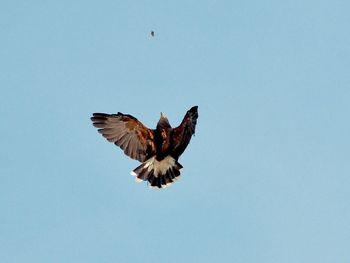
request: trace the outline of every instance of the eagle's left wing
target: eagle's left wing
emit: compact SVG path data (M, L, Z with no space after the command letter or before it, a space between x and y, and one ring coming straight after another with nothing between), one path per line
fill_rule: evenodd
M112 142L123 150L126 155L141 162L143 162L148 159L155 154L156 149L154 143L154 131L148 128L139 121L134 117L130 115L124 114L119 112L116 114L94 113L92 118L93 124L97 129L99 127L98 132L102 134L109 142Z

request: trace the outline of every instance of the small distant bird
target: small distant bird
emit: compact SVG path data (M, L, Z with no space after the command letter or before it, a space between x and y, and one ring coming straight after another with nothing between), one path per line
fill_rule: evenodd
M155 36L155 32L153 31L151 31L151 36L154 37Z
M143 163L133 170L131 174L136 177L137 182L148 181L151 187L163 188L177 180L180 175L180 169L184 167L177 161L186 148L195 132L198 115L198 106L193 106L185 115L180 125L176 128L172 128L166 116L162 113L155 129L149 129L134 117L130 115L118 112L117 114L93 113L93 117L91 117L93 124L103 136L109 141L120 147L126 155Z

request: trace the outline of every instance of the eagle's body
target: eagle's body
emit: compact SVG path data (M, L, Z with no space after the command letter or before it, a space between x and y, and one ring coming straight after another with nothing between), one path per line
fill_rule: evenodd
M137 181L148 181L151 186L162 188L169 185L177 179L180 174L180 170L182 166L178 161L179 157L184 151L189 143L191 138L195 133L195 128L198 116L198 107L194 105L186 114L180 125L176 128L172 128L167 118L162 114L160 119L155 129L149 129L134 117L130 115L120 113L116 114L94 113L91 119L95 127L99 128L99 132L109 141L114 143L122 149L126 155L143 163L130 173L135 176Z

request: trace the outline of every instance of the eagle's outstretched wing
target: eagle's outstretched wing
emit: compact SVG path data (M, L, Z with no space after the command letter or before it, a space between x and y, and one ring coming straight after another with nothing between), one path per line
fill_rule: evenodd
M195 129L197 121L198 115L198 106L194 106L188 111L187 112L183 120L179 126L173 129L173 137L172 135L173 143L173 154L174 158L178 159L181 154L183 153L190 141L193 134L194 136L195 132Z
M91 117L94 127L99 128L98 132L102 134L108 141L113 143L118 146L123 150L126 155L141 162L143 162L155 154L154 135L154 131L150 129L145 126L133 116L125 114L118 112L118 114L93 113L93 117Z

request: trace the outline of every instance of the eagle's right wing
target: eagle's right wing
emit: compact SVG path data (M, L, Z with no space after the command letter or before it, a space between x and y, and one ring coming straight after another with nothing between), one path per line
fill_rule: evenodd
M176 159L183 153L190 141L193 134L194 136L195 132L195 129L197 121L198 115L198 106L194 106L188 111L187 112L183 120L179 126L173 129L172 140L173 138L173 154Z
M116 114L94 113L91 119L93 122L93 126L100 129L97 131L102 134L108 141L113 143L121 148L124 152L128 156L141 162L143 162L148 159L154 155L156 150L154 142L154 131L150 129L145 126L133 116L125 114L119 112Z

